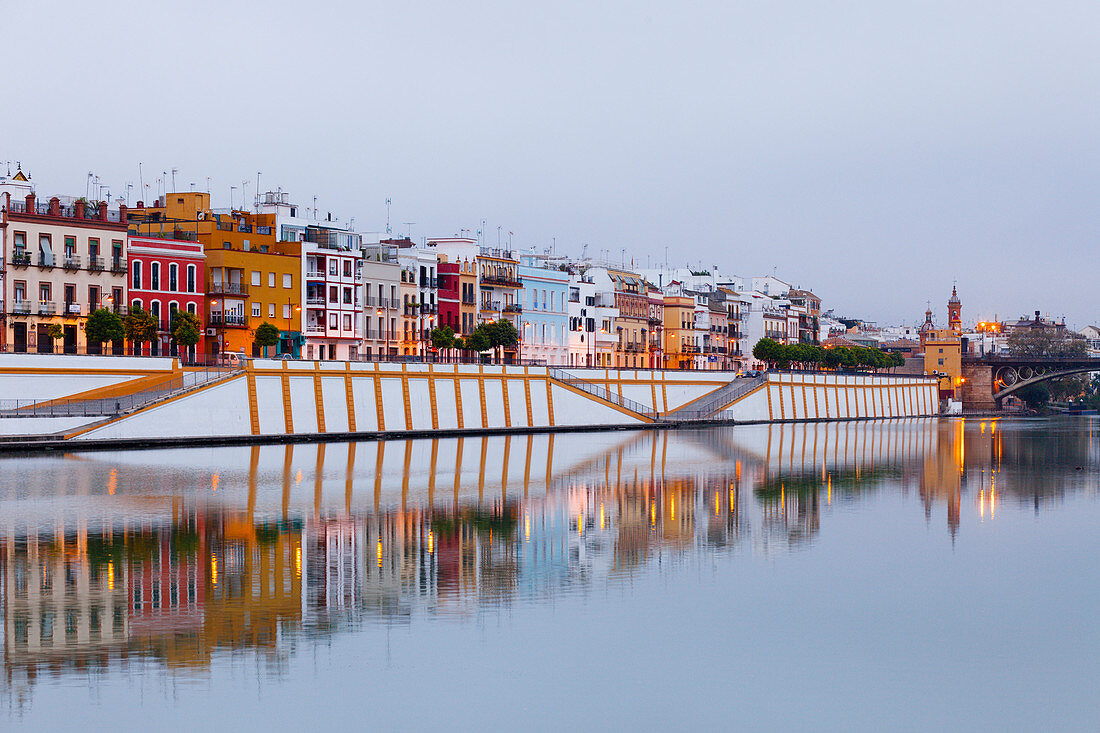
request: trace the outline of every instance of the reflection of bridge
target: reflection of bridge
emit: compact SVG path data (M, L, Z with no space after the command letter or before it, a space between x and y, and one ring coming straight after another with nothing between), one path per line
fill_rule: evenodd
M962 364L962 375L965 380L962 386L962 399L967 409L999 409L1004 398L1026 387L1055 378L1090 372L1100 372L1100 358L1062 358L1040 357L986 356L979 358L964 358Z

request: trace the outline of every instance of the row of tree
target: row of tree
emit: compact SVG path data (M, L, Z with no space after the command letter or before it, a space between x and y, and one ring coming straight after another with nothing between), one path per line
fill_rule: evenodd
M473 332L464 338L455 334L452 328L446 325L432 330L430 336L433 347L440 351L454 350L459 351L470 351L481 353L494 349L508 349L515 348L520 338L519 332L511 322L505 319L479 324Z
M111 310L105 308L94 311L83 324L88 344L99 346L109 341L120 342L125 339L136 345L148 343L157 338L160 326L158 319L151 313L135 305L124 317ZM201 323L195 314L178 310L173 312L169 327L173 342L178 346L189 347L198 343L201 335ZM57 335L50 336L57 339L63 335L59 326Z
M903 366L906 361L901 354L870 347L837 347L825 348L808 343L790 344L782 344L772 339L762 338L754 347L752 352L754 357L765 362L771 367L782 369L796 368L809 369L825 368L830 369L866 369L873 370L893 368Z

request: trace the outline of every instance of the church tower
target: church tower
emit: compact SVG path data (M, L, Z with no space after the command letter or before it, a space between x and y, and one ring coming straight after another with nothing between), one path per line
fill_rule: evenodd
M957 294L956 286L953 286L952 294L948 302L948 327L957 334L961 334L962 330L961 311L961 302Z
M928 339L931 332L935 327L933 321L933 313L930 304L925 313L925 320L919 330L919 338L922 351L923 351L926 340Z

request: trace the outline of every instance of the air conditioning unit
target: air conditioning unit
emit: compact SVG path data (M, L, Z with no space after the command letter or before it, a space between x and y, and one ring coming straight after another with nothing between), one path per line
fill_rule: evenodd
M208 336L216 336L218 331L214 328L208 328L206 329L205 330L205 335Z

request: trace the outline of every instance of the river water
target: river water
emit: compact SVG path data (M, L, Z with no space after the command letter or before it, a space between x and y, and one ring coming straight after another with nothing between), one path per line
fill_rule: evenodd
M394 728L399 729L645 729L693 726L760 729L1092 729L1100 722L1100 626L1097 622L1100 544L1100 422L1076 420L924 420L280 446L104 452L0 459L0 590L4 626L0 730Z

